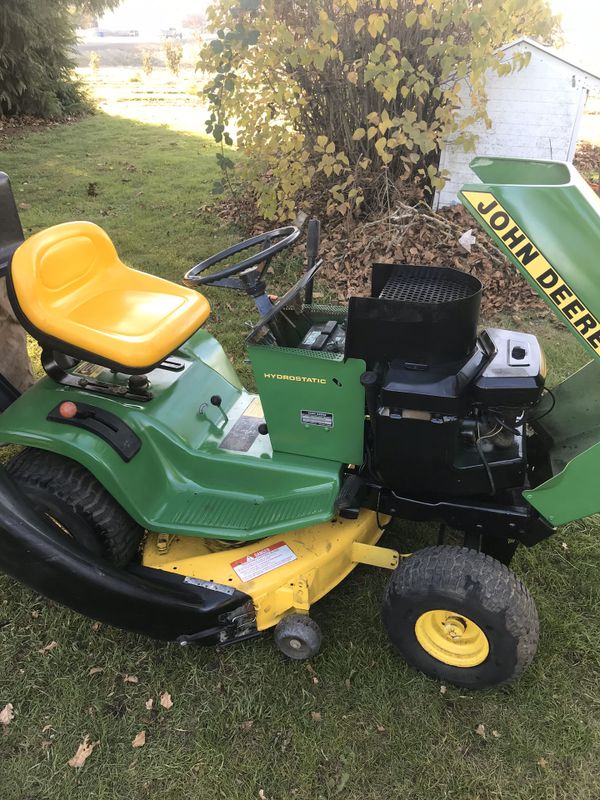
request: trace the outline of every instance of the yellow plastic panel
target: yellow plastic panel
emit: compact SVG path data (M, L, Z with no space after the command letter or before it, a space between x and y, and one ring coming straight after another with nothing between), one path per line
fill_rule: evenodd
M204 295L179 285L127 267L119 259L112 241L100 227L88 222L71 222L49 228L31 237L17 249L12 259L11 278L20 309L32 326L45 335L69 344L101 360L137 369L154 365L171 353L192 335L209 316L210 307Z

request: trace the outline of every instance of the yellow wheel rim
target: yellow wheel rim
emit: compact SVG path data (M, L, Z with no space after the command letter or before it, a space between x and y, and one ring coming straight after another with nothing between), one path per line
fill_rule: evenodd
M449 665L466 668L479 665L486 659L489 653L489 643L486 635L478 625L465 616L452 611L437 609L423 613L417 620L415 624L415 634L419 643L428 654L440 661Z

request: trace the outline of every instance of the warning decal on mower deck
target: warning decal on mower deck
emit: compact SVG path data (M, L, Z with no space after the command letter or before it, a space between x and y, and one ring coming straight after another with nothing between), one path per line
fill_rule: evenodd
M517 224L491 193L482 191L465 191L461 193L472 208L489 227L500 241L509 251L515 260L536 283L573 330L600 356L600 322L590 311L561 276L554 266L550 264L534 243Z
M230 563L232 568L243 583L249 581L297 559L297 557L288 545L283 542L279 542Z

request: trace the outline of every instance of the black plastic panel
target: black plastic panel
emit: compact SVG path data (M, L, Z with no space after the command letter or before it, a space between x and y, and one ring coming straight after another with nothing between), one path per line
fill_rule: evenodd
M481 295L481 284L477 278L449 267L430 267L401 264L374 264L372 278L372 297L354 297L349 300L348 323L345 351L346 358L363 358L369 367L376 363L397 360L431 366L466 360L473 352L475 347Z
M8 176L4 172L0 172L0 277L5 277L9 260L16 249L24 240L24 236L15 201Z
M46 418L51 421L80 428L94 434L108 443L125 462L129 462L140 450L142 443L140 438L117 416L101 408L88 404L77 402L78 413L74 417L66 418L61 415L59 410L62 403L53 408Z
M112 625L160 639L176 641L186 637L206 644L222 642L222 634L232 625L227 619L237 611L245 609L250 601L249 596L236 590L229 594L210 590L173 574L143 567L121 570L83 550L79 549L47 519L39 515L4 470L0 467L0 532L2 540L0 551L0 569L41 594L78 612Z

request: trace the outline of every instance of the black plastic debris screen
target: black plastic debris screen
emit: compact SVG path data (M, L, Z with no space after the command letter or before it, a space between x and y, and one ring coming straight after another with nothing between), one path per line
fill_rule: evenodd
M465 299L474 293L474 288L470 281L465 281L463 274L457 272L456 277L447 277L448 270L426 270L422 268L412 268L400 270L391 275L380 294L380 298L400 302L432 303L442 303Z

